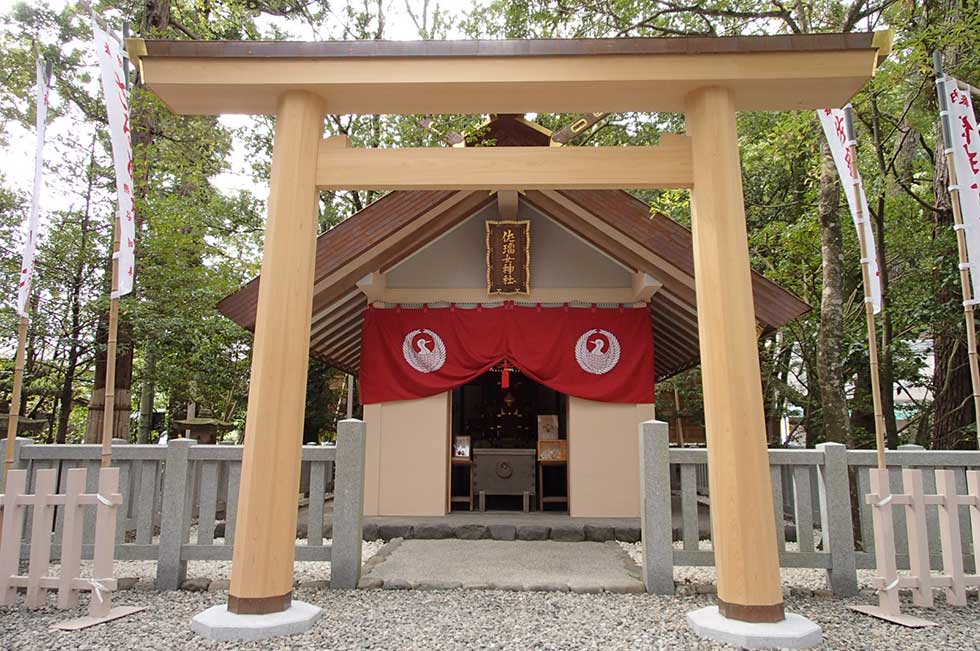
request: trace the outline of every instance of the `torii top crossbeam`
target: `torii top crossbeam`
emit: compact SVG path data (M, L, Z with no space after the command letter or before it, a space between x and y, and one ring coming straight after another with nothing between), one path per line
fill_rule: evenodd
M767 37L508 40L486 41L345 41L307 42L199 41L148 41L129 39L130 58L138 60L143 80L177 114L275 114L277 98L286 90L307 90L323 98L330 114L491 113L622 111L683 112L685 95L700 86L721 86L732 90L737 110L793 110L841 106L863 86L890 48L889 32L799 35Z

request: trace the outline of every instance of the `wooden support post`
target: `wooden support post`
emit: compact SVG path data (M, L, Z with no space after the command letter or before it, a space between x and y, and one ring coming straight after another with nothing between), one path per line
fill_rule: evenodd
M681 416L681 412L679 392L677 388L677 379L672 383L673 391L674 405L675 425L677 433L677 445L680 447L684 447L684 443L683 420Z
M22 392L26 352L26 343L29 320L25 314L20 316L18 327L18 347L16 353L13 385L8 417L7 434L5 453L5 473L9 473L13 466L15 445L17 435Z
M910 574L918 579L918 584L912 588L912 597L914 606L930 608L934 606L931 577L930 554L927 527L927 515L922 473L922 469L902 468L903 492L909 495L909 502L905 507Z
M355 380L354 375L348 374L346 378L347 389L346 406L346 419L353 419L354 382Z
M942 553L943 573L951 579L950 585L944 586L947 605L965 606L967 602L965 588L960 516L960 502L954 471L947 469L935 470L936 484L936 493L942 499L939 503L939 516Z
M709 86L691 92L686 99L686 123L692 142L694 185L691 202L695 276L707 445L712 525L717 574L719 610L724 617L751 622L777 622L785 619L776 538L759 362L758 356L734 100L731 90Z
M311 320L318 195L316 184L316 164L326 108L320 98L302 91L284 92L278 103L272 164L269 204L256 321L232 572L228 609L238 614L262 614L284 611L291 605L302 439Z
M893 515L890 496L891 492L889 470L876 468L869 470L870 489L871 494L865 497L867 503L871 505L874 531L874 545L878 575L881 583L878 589L879 607L883 612L893 615L900 614L899 585L896 558Z

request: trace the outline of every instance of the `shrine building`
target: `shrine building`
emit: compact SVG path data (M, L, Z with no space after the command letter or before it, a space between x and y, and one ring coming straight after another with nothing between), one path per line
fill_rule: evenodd
M309 355L359 377L359 397L367 427L365 515L440 516L454 510L560 510L579 517L639 517L640 497L637 437L639 423L654 418L654 383L700 363L691 232L621 189L393 191L317 237ZM754 271L751 278L757 335L770 332L809 310L807 304ZM553 146L552 132L517 115L498 115L476 135L481 146ZM245 328L254 329L260 278L220 302L219 310Z

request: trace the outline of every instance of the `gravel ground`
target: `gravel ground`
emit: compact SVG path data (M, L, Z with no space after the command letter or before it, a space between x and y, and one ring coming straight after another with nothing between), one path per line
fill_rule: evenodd
M812 590L824 590L828 588L825 570L819 569L797 568L781 568L782 583L785 590L796 588L802 588ZM684 582L693 584L706 583L716 583L716 572L713 566L707 567L675 567L674 572L675 582ZM858 589L871 589L871 582L876 572L870 570L857 570ZM627 543L619 543L638 564L642 566L642 548L641 543ZM700 541L699 546L700 550L711 550L711 541ZM799 548L796 543L786 543L786 551L795 551ZM682 542L674 542L674 549L682 549ZM976 648L980 649L980 637Z
M436 592L373 590L343 591L316 591L299 588L295 597L322 607L325 613L313 629L302 635L250 644L214 643L195 636L188 626L192 616L210 606L224 601L224 595L213 593L163 593L130 591L119 595L114 603L148 606L148 611L77 633L50 631L48 625L84 613L49 610L32 613L21 608L0 610L0 637L3 649L29 650L68 649L79 651L165 651L204 649L253 649L439 651L468 649L527 650L725 649L729 647L697 639L685 625L686 612L713 603L713 598L701 595L679 598L633 595L449 590ZM966 608L912 611L942 624L941 628L913 630L892 625L846 611L842 602L832 600L788 598L787 608L810 617L824 628L825 642L820 649L847 651L897 649L908 651L966 650L979 648L980 642L975 629L980 612L975 598Z
M559 592L516 592L469 590L423 591L368 590L346 591L316 590L299 586L294 597L324 608L324 615L312 630L302 635L250 644L216 643L192 634L188 623L195 614L227 599L224 593L127 590L115 595L114 604L146 606L147 611L75 633L48 630L50 624L84 615L84 609L27 611L22 605L0 609L0 649L27 650L70 649L74 651L156 651L244 649L443 651L468 649L574 651L591 649L612 650L727 649L731 647L701 640L689 631L685 619L686 612L714 603L714 596L697 594L671 598L642 594L579 594ZM787 610L808 616L823 627L825 642L819 649L848 651L877 650L927 651L980 649L976 623L980 620L980 606L973 595L965 608L914 609L906 606L906 611L942 624L940 628L912 630L892 625L846 610L846 603L871 603L867 594L848 601L791 595L786 598ZM823 587L822 573L810 570L784 570L786 585ZM714 581L712 568L678 568L677 580ZM198 577L226 578L228 563L206 563L196 568ZM297 577L301 582L302 565L318 565L310 578L322 579L329 575L323 564L297 564ZM122 561L116 575L153 575ZM627 551L636 558L639 545L623 544ZM377 550L379 543L366 543L365 556Z

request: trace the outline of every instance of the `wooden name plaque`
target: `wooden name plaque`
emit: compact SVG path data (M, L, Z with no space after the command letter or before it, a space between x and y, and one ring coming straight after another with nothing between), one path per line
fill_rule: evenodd
M486 221L487 274L487 290L490 295L530 294L530 221L511 221Z

